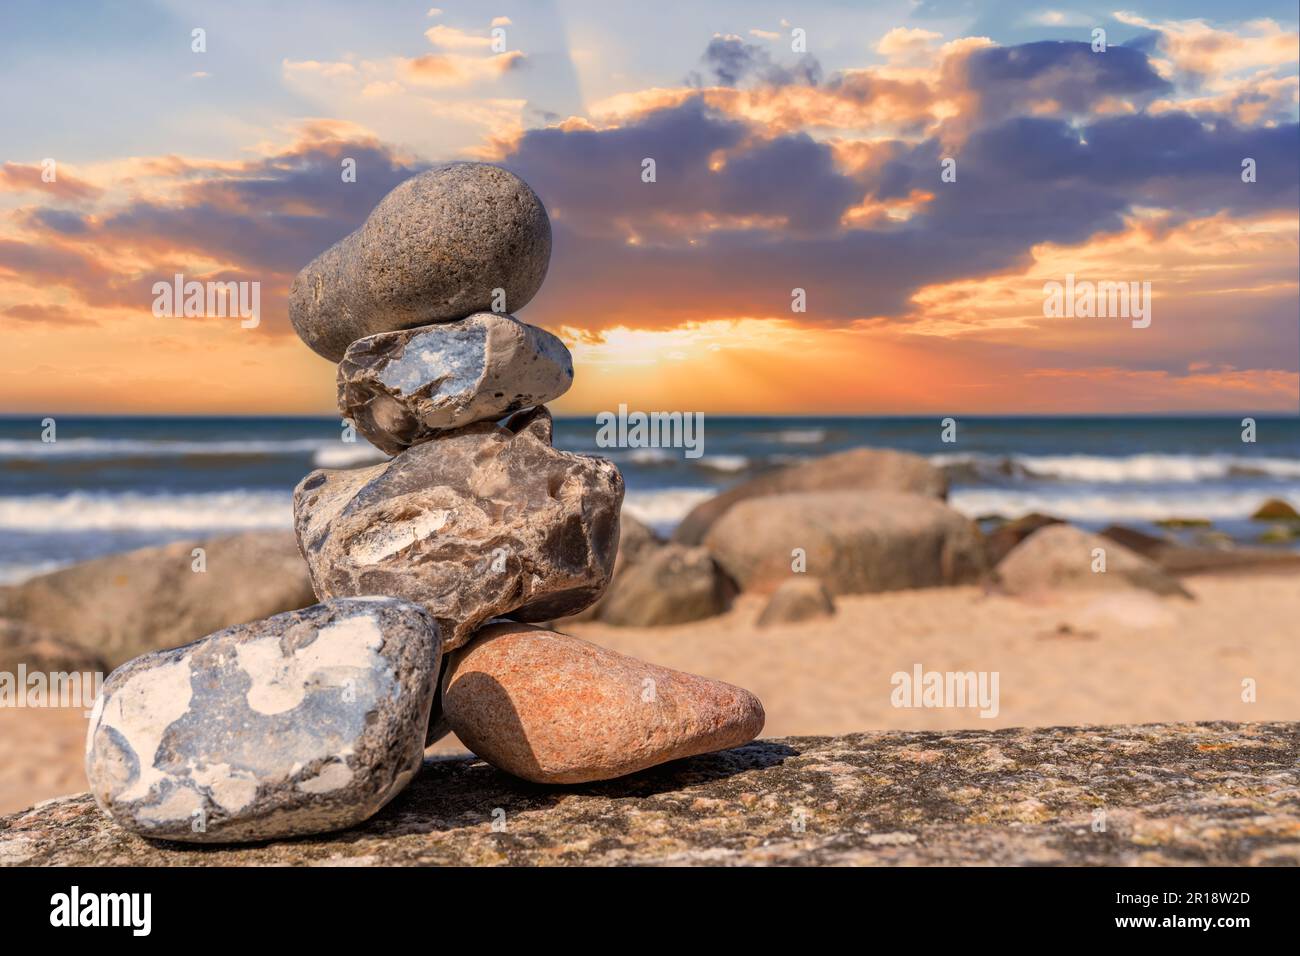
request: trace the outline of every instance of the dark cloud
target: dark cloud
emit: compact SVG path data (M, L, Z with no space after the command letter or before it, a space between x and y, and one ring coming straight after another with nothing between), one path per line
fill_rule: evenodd
M844 211L859 199L862 190L848 177L835 170L830 149L804 134L755 139L753 130L740 121L712 113L696 98L674 108L656 111L637 122L609 130L536 129L526 133L505 164L540 191L549 208L574 231L588 235L625 238L630 224L641 238L667 242L684 241L686 222L703 214L719 217L768 217L780 219L794 232L833 228ZM642 182L643 159L656 160L656 182ZM719 152L726 159L718 169L711 164Z
M549 282L534 307L540 321L575 321L550 309L577 301L598 304L590 323L663 326L720 315L780 315L788 312L791 288L807 288L811 307L799 320L837 324L862 317L898 317L911 312L910 297L927 284L971 278L1025 266L1036 243L1076 244L1125 227L1125 217L1138 207L1161 207L1177 217L1294 209L1300 204L1293 148L1297 125L1241 129L1224 120L1207 123L1179 113L1120 116L1079 123L1060 117L1002 119L974 131L956 154L957 182L940 182L941 146L937 140L876 144L866 169L852 177L835 169L827 146L802 135L770 137L729 117L715 116L695 98L608 130L536 131L525 134L509 161L557 211L556 246ZM843 212L861 200L898 201L918 190L934 196L909 221L858 228L842 225ZM1012 56L982 76L1044 76L1045 48L1037 44L1023 62ZM1143 71L1128 65L1118 71L1130 79L1093 82L1078 103L1102 90L1144 89ZM694 230L689 225L708 215L727 223L754 219L746 228ZM659 182L647 185L638 178L643 154L658 158ZM1262 172L1258 184L1240 182L1241 157L1256 157ZM725 151L726 163L717 169L709 163L716 150ZM627 234L655 241L628 244Z
M292 275L324 249L357 228L373 208L392 188L428 165L399 162L389 150L376 144L330 141L259 161L233 175L205 178L186 186L178 203L139 203L104 218L95 232L102 238L127 242L161 242L174 249L197 252L264 272ZM356 160L356 182L344 182L341 175L343 158Z
M68 211L44 207L31 210L27 220L28 224L67 236L74 236L84 234L88 229L87 222L82 215Z
M783 65L776 62L766 48L746 42L735 36L714 36L701 58L705 71L692 73L687 79L688 84L696 86L715 85L734 87L750 84L767 86L816 85L822 79L822 70L816 58L806 53L791 65Z
M180 273L193 280L223 279L262 282L263 326L274 334L288 332L286 290L293 275L320 252L359 226L382 196L428 164L406 162L377 142L330 139L304 142L277 155L247 163L239 169L190 167L177 201L140 200L96 218L62 210L42 209L24 211L21 219L35 241L0 240L0 269L70 289L88 305L150 308L153 283ZM121 271L115 261L124 251L134 251L151 263L143 274ZM232 263L235 269L210 276L193 262L211 259ZM342 159L356 160L356 182L342 181Z
M980 114L986 121L1025 114L1036 105L1047 102L1057 104L1057 112L1078 116L1090 114L1098 104L1109 98L1121 98L1141 104L1171 91L1171 85L1155 72L1143 51L1122 46L1109 46L1105 52L1094 53L1087 42L1041 41L1006 47L988 47L972 51L957 67L960 75L952 79L978 95Z
M535 129L524 133L504 163L533 185L553 214L555 244L550 275L526 318L546 325L665 327L698 318L788 315L792 288L806 288L810 309L798 321L834 325L865 317L891 321L911 312L911 296L927 285L987 275L1027 265L1036 243L1071 244L1123 228L1124 217L1137 207L1156 207L1181 216L1296 209L1300 202L1295 160L1296 124L1242 128L1221 118L1197 119L1179 113L1078 117L1111 96L1141 99L1165 90L1141 51L1117 46L1097 55L1080 43L1035 43L1003 50L977 50L965 62L961 79L982 105L956 153L957 182L940 181L941 139L872 142L865 167L850 173L836 167L831 146L801 133L778 136L762 126L708 109L701 94L606 129ZM42 208L24 219L35 241L0 240L0 269L72 289L86 303L149 305L151 283L179 271L198 279L190 262L215 259L232 265L230 278L262 280L264 327L286 331L284 293L292 275L318 253L358 226L389 189L423 168L376 142L320 137L235 170L190 168L175 201L139 201L94 218ZM719 37L705 56L722 82L787 83L760 48ZM894 204L920 191L934 196L905 221L845 219L857 204ZM856 75L832 77L822 89L852 99L921 94L905 85L881 88ZM108 264L122 251L136 251L151 262L148 275L121 274ZM1259 182L1240 182L1241 158L1258 161ZM1020 115L1046 98L1062 108L1045 116ZM341 182L342 158L357 160L357 183ZM656 182L642 182L642 162L656 161Z

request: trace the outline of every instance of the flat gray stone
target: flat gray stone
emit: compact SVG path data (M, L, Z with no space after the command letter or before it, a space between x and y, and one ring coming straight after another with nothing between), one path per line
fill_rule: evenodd
M360 228L324 252L298 274L290 290L290 320L303 341L320 355L338 362L352 341L374 334L453 320L496 308L511 313L521 310L538 291L546 275L551 249L551 227L543 204L525 182L500 167L479 163L450 163L434 167L396 186L376 207ZM494 294L503 289L503 302Z
M933 865L1244 866L1300 864L1300 723L1211 723L946 731L898 731L760 740L732 750L679 760L613 781L563 788L525 783L474 758L431 758L409 789L373 819L345 833L246 847L200 848L151 843L108 823L85 794L64 797L0 819L0 866L448 865Z
M341 411L373 445L393 455L436 434L480 421L496 421L515 411L549 402L568 391L573 379L572 358L562 341L550 333L505 315L485 312L452 322L368 336L351 344L338 368L338 404Z
M442 650L435 621L419 607L388 597L365 597L331 602L226 629L185 647L145 654L113 672L97 700L88 731L86 768L93 795L102 810L123 827L149 837L200 843L243 842L330 831L365 821L402 790L420 768Z
M446 651L461 645L478 626L499 615L537 623L581 611L596 600L609 582L615 559L623 485L618 469L607 459L558 451L551 447L551 418L544 406L512 417L505 427L483 422L434 437L379 465L353 470L316 470L300 483L294 493L295 526L316 592L321 598L360 594L391 594L425 605L438 620Z

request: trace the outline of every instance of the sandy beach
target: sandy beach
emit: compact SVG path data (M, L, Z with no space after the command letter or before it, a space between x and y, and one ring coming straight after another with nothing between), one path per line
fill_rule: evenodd
M1213 720L1287 720L1300 713L1300 645L1294 640L1300 613L1300 573L1189 576L1182 580L1194 599L1155 596L1141 590L1060 592L1036 599L990 594L977 585L838 597L834 618L762 629L754 626L764 598L743 594L725 615L673 627L621 628L595 623L573 624L568 630L577 636L659 664L730 681L755 691L767 710L766 737L892 729L912 730ZM81 709L6 709L0 712L0 814L85 788L81 762L86 722ZM920 664L927 671L998 672L998 714L984 719L972 708L898 708L891 705L892 675ZM1243 702L1243 679L1256 681L1256 702ZM453 737L435 747L441 753L461 749Z

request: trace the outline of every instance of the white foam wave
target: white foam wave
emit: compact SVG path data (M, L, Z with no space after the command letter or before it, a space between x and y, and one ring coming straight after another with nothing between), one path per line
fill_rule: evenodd
M290 493L262 491L231 491L227 492L159 494L74 492L69 494L0 497L0 528L28 531L64 532L94 530L248 530L292 527L292 502Z
M779 431L763 437L771 437L773 440L787 444L820 444L827 438L827 430L820 428L808 428L806 429L788 429Z
M387 456L371 445L359 443L349 444L334 442L315 451L313 460L316 467L329 468L346 468L358 465L377 463L387 460Z
M1223 455L1203 456L1152 453L1117 457L1080 455L1006 456L970 454L965 455L943 454L931 455L929 461L937 466L970 464L976 466L996 467L1009 460L1035 475L1068 481L1121 484L1194 482L1253 474L1281 478L1300 478L1300 460L1290 458Z
M1257 491L1189 491L1170 494L1130 493L1096 494L1043 490L1028 491L978 488L954 490L950 495L950 505L972 518L989 514L998 514L1011 518L1035 511L1071 520L1104 522L1129 520L1148 521L1171 518L1202 518L1212 520L1240 520L1248 518L1268 497L1282 497L1300 505L1300 487L1289 487L1281 495L1271 492L1267 495Z
M0 586L17 584L36 576L50 572L64 566L70 562L53 560L45 560L26 563L0 561Z
M677 453L671 452L666 448L632 448L619 456L632 463L644 465L655 465L669 462Z
M73 438L46 443L38 440L0 439L0 459L36 460L50 458L179 457L194 455L258 456L295 454L313 452L338 443L320 439L203 441Z
M748 458L742 455L710 455L706 454L698 460L697 464L701 467L716 471L730 473L738 472L747 468L750 463Z
M714 495L713 490L689 488L669 488L650 491L628 492L623 507L625 511L658 531L664 532L672 529L696 505Z

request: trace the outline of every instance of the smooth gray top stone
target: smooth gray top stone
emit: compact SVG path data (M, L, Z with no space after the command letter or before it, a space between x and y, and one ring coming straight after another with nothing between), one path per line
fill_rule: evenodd
M188 842L236 842L330 831L364 821L400 792L418 771L441 659L437 623L420 607L391 597L365 597L337 600L223 630L184 647L146 654L113 671L96 702L87 735L86 772L97 804L120 825L148 836Z
M434 167L396 186L376 207L360 228L324 252L298 274L290 290L290 317L295 330L311 349L335 362L341 359L349 344L367 335L458 319L495 307L516 313L534 297L546 275L551 249L550 223L542 202L525 182L501 167L480 163L450 163ZM504 301L494 301L494 289L504 290Z
M431 759L411 787L371 821L345 833L251 847L201 850L150 843L107 823L86 795L64 797L0 819L0 862L12 865L594 865L1300 865L1300 724L1215 722L996 730L885 732L762 740L728 751L680 760L618 780L558 789L527 784L472 758ZM495 807L504 810L505 831L493 828Z
M388 454L395 454L438 433L480 421L496 421L513 412L553 400L568 390L573 380L572 357L562 341L550 333L506 315L484 312L456 321L368 336L351 344L338 368L338 406L368 440Z

